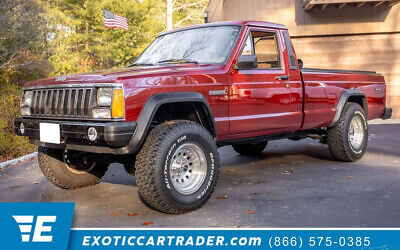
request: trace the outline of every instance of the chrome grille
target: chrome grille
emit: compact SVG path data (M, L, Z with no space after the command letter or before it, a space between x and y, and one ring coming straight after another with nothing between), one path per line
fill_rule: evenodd
M31 116L40 117L54 117L77 118L91 118L91 109L95 104L93 103L95 91L94 87L81 87L79 88L75 88L33 89L32 103L31 108Z

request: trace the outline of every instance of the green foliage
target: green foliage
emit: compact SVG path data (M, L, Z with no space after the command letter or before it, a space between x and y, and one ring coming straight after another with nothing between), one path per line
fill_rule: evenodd
M20 156L33 151L35 147L29 144L27 138L19 137L13 134L12 129L12 119L19 115L19 102L23 84L27 81L45 77L51 68L47 62L45 51L45 44L44 40L45 28L42 15L42 8L33 0L0 0L0 102L0 162Z
M53 74L58 75L97 70L107 68L115 68L129 65L145 48L154 37L166 29L166 0L53 0L49 1L41 0L46 12L48 23L48 36L50 52L49 60L54 68ZM192 24L197 24L203 22L202 14L207 4L208 0L174 0L173 16L175 28ZM118 29L108 29L104 27L103 18L103 8L128 19L129 31Z
M178 28L184 26L199 24L205 22L202 16L208 4L209 0L174 0L174 8L173 17L174 21L173 24L173 28Z
M0 0L0 83L7 82L21 85L27 81L43 77L48 74L50 68L47 62L44 51L45 50L44 35L45 33L42 8L35 0Z
M57 1L45 1L49 23L49 45L51 49L49 60L54 67L53 74L57 75L89 71L113 67L119 67L127 65L141 52L154 36L154 34L162 31L162 25L155 24L150 14L154 13L154 1L150 0L142 1L122 0L59 0ZM102 9L104 8L128 19L129 31L121 29L108 29L104 27Z
M26 138L15 136L12 131L12 119L19 115L19 102L23 84L29 81L49 76L69 74L111 68L123 67L130 64L158 34L166 30L167 17L166 12L166 0L0 0L0 138L0 161L22 155L34 150ZM174 28L203 22L202 14L209 0L173 0L173 6L172 16ZM103 18L103 8L128 19L129 31L118 29L108 29L104 27Z
M7 83L6 85L5 83L0 85L0 162L24 155L33 152L36 148L36 147L28 143L28 139L24 137L20 137L15 135L12 131L12 119L19 116L19 109L20 95L23 87Z

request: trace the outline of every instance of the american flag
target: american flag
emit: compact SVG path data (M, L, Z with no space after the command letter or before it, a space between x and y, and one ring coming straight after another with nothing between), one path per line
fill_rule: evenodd
M107 28L121 28L125 30L128 30L128 25L127 20L126 18L112 13L104 9L103 8L104 22L104 26Z

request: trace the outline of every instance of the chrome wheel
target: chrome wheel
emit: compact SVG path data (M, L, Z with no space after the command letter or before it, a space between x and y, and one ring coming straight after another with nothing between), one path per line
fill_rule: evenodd
M362 119L358 116L355 116L351 121L348 133L348 137L350 144L351 145L353 149L357 150L361 148L362 144L363 144L364 136L365 130L364 132L364 127Z
M175 189L180 193L185 195L189 195L194 193L199 190L203 183L205 179L207 172L207 162L204 151L197 145L193 143L184 143L177 149L172 157L169 168L169 172L171 181Z

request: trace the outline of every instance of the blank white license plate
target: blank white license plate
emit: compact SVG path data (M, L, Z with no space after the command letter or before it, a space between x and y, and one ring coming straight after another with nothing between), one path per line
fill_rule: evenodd
M59 124L47 123L40 123L40 141L43 142L49 143L60 144L60 126Z

